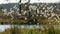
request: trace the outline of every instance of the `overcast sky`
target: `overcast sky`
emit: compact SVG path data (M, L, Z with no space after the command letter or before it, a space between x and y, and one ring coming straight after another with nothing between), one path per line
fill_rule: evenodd
M60 2L60 0L31 0L30 3L56 3Z
M4 4L11 3L17 3L21 0L0 0L0 4Z
M27 0L21 0L21 3L25 3L29 1Z
M30 0L30 3L59 3L60 1L60 0ZM21 0L22 3L24 3L28 2L28 0Z
M60 0L30 0L30 3L56 3L60 2ZM0 4L4 4L11 3L18 3L20 0L0 0ZM21 0L21 4L22 3L25 3L29 1L27 0Z

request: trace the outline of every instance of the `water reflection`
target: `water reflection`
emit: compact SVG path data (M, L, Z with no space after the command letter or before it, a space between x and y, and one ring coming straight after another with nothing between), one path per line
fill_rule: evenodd
M6 31L4 30L7 29L16 28L23 29L39 29L44 30L42 29L47 29L51 26L45 25L0 25L0 32ZM60 29L60 25L51 25L55 28L53 29Z

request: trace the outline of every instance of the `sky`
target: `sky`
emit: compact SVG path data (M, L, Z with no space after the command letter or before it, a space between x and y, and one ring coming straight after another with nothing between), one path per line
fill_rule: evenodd
M11 3L17 3L21 0L0 0L0 4L4 4Z
M21 0L21 3L25 3L29 1L27 0Z
M60 2L60 0L30 0L30 3L56 3ZM18 3L20 0L0 0L0 4L4 4L11 3ZM25 3L29 1L27 0L21 0L21 4L22 3Z
M59 3L60 1L60 0L30 0L30 3ZM24 3L28 2L28 0L23 0L20 2Z
M31 0L30 3L56 3L60 2L60 0Z

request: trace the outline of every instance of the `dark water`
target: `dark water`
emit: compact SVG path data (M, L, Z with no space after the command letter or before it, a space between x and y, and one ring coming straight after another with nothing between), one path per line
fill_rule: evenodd
M0 9L2 7L4 10L5 8L9 10L9 9L14 7L16 4L18 9L19 8L19 4L17 3L13 3L9 4L0 4Z
M39 2L40 6L42 4L49 6L56 5L58 9L59 8L60 10L60 3L40 3ZM31 4L33 5L37 5L39 3L34 3Z

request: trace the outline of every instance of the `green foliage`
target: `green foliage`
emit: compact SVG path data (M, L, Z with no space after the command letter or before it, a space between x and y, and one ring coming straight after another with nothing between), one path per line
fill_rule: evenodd
M51 25L50 25L48 30L48 34L55 34L55 31L53 26Z
M27 33L29 34L33 34L33 29L32 29Z

